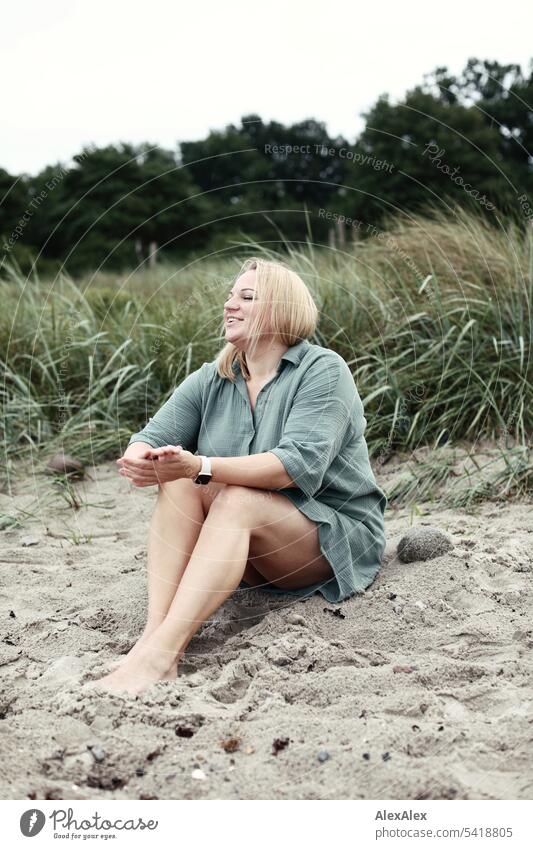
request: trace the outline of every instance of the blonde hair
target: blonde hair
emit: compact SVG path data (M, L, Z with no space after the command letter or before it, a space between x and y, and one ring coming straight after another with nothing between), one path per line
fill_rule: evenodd
M289 347L314 333L318 322L319 313L309 289L298 274L282 263L251 257L244 262L235 279L235 284L241 275L250 270L256 271L256 293L253 300L259 295L257 308L251 322L249 331L251 351L255 348L263 333L270 331L275 340ZM244 352L228 341L215 358L218 374L232 381L235 379L234 364L238 363L246 381L250 377Z

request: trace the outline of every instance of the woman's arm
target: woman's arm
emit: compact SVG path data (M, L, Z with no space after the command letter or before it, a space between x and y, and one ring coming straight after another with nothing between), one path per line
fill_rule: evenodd
M278 489L296 486L287 474L281 461L273 453L266 452L254 455L233 457L210 457L213 481L262 489ZM141 443L135 443L135 447L141 445L145 446L136 457L127 453L117 463L135 486L148 486L185 477L194 479L199 473L201 468L201 458L177 447L159 448L156 453L166 452L166 456L157 457L156 466L151 458L151 446Z
M146 459L150 454L153 449L152 445L146 442L138 441L128 445L123 455L124 458L139 459Z
M235 457L211 457L212 481L233 485L239 485L262 489L278 489L297 486L288 475L281 460L269 451L257 454Z
M188 375L175 390L170 397L148 422L143 429L131 436L128 445L128 449L135 444L152 447L160 447L170 444L180 444L187 450L194 452L197 448L198 436L201 424L202 406L202 390L207 369L210 365L205 363L201 368Z

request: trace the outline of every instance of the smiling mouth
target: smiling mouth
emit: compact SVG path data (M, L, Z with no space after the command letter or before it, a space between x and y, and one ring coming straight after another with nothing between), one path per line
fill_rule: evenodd
M231 324L235 323L239 321L243 321L243 319L231 318L229 318L225 320L226 325L227 324Z

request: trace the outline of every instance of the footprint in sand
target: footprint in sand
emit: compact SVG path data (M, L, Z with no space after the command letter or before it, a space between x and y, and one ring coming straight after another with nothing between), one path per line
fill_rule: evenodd
M236 664L229 664L223 669L221 677L218 684L210 690L211 695L218 701L225 704L231 704L236 702L244 697L251 683L251 677L247 672L242 663Z

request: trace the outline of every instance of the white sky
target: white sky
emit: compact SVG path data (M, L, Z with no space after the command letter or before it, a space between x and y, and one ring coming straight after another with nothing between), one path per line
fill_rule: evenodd
M83 144L145 141L173 149L180 140L196 140L254 111L266 121L273 119L286 124L310 117L325 121L330 134L342 133L351 142L362 129L361 112L371 107L381 93L388 92L395 101L438 66L446 65L452 73L460 73L469 57L518 63L526 73L532 53L533 5L529 0L508 0L501 6L492 7L484 0L450 0L445 4L416 0L363 3L356 0L260 0L173 0L26 0L2 10L0 166L12 173L35 173L46 164L67 163Z

